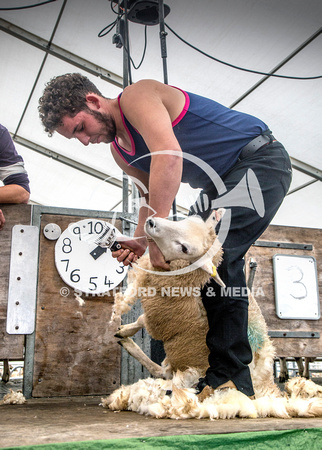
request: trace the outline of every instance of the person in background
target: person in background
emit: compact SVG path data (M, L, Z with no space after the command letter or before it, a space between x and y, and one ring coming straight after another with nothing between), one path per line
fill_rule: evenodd
M30 195L29 178L25 168L23 159L17 152L13 141L6 127L0 124L0 179L4 185L0 187L0 205L10 203L16 204L19 203L28 203ZM2 210L0 208L0 230L2 229L5 223L5 218Z

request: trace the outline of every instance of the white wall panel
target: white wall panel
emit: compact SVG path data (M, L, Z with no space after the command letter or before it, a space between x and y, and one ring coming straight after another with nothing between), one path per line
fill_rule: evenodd
M321 206L322 190L322 186L321 182L317 182L301 190L289 195L285 199L282 205L273 220L272 224L287 226L292 226L314 228L321 228L322 224L322 211Z
M44 56L42 52L21 41L18 40L0 31L0 63L1 67L0 74L0 96L1 100L0 113L0 122L7 127L10 131L14 131L17 126L35 80L40 65Z
M38 203L50 206L103 210L109 211L116 203L122 199L122 189L118 188L63 164L19 145L17 145L17 151L23 156L30 180L31 194L31 200Z
M295 50L321 27L322 5L321 0L204 0L197 2L182 0L163 0L172 8L165 20L176 32L192 44L220 59L247 68L268 72ZM321 146L322 142L322 80L308 81L283 80L271 78L240 102L235 108L262 118L285 145L290 155L322 170ZM32 195L36 201L51 205L102 209L111 208L121 197L121 190L20 146L32 183ZM169 83L212 98L229 106L253 86L262 76L239 71L210 60L180 42L169 30L166 40L168 56L167 63ZM53 43L119 75L123 73L123 51L111 44L114 31L102 38L98 38L98 31L116 19L108 0L68 0ZM1 98L0 119L13 133L17 125L44 57L44 52L0 31L0 90ZM121 179L122 173L113 160L106 144L86 147L74 140L69 141L56 134L51 139L45 133L38 117L38 100L47 81L54 76L69 72L84 72L49 55L18 133L21 137ZM273 222L289 225L320 227L322 218L320 210L321 181L288 196ZM58 0L47 5L20 11L0 12L0 17L47 40L49 40L64 0ZM321 55L322 39L321 35L279 70L280 74L301 76L322 75L322 62ZM163 81L163 71L160 50L159 25L148 27L148 43L146 57L139 71L132 69L133 82L146 77ZM144 26L130 23L130 51L136 64L141 60L144 44ZM105 96L113 98L119 94L120 89L92 75L88 75ZM178 203L187 208L194 200L198 192L183 184L177 198ZM30 0L0 0L0 7L28 5L35 3ZM300 186L312 178L295 171L291 189Z
M63 0L59 0L37 7L8 11L0 11L0 17L28 31L45 39L49 40L61 8L63 4ZM12 8L26 6L41 3L43 1L33 0L0 0L0 8Z
M272 78L260 86L240 103L235 108L239 110L249 112L258 116L268 124L276 137L284 143L290 155L322 170L322 129L321 125L322 109L322 78L315 80L303 81ZM322 40L322 35L320 35L288 63L277 73L295 75L304 77L322 74L322 60L321 56Z

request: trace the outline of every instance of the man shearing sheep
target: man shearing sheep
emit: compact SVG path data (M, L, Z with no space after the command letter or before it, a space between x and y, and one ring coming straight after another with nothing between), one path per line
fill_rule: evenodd
M247 335L248 299L245 294L244 255L255 240L264 232L284 199L291 181L291 165L289 157L282 144L275 139L265 123L253 116L232 110L210 99L152 80L143 80L127 87L117 98L111 99L105 97L89 79L79 74L66 74L52 79L46 86L39 103L39 113L46 131L51 134L55 131L69 139L76 138L84 145L101 143L110 144L113 157L122 170L132 177L145 201L139 212L139 218L134 238L144 237L144 223L149 216L168 217L181 182L189 183L193 188L202 188L198 203L191 206L191 213L198 214L205 219L210 215L212 201L219 196L216 185L203 168L204 164L212 168L224 184L227 193L231 192L251 168L260 186L263 201L261 215L254 209L238 206L231 207L231 218L228 233L223 243L224 259L218 271L227 288L225 292L212 280L203 291L203 301L207 312L209 327L207 342L210 351L209 366L205 378L200 380L198 387L201 399L212 393L214 389L235 388L252 398L254 394L248 365L251 361L252 355ZM152 266L167 270L168 265L156 244L145 239L133 239L112 255L127 265L136 261L148 246ZM198 158L203 164L194 164L194 157Z

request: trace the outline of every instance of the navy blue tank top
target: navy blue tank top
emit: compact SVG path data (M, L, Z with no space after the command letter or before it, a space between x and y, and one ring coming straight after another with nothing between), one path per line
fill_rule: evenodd
M172 123L174 133L183 152L187 154L183 159L183 169L182 182L188 183L194 188L204 188L210 184L211 180L202 167L199 167L198 161L191 161L188 155L193 155L211 166L220 177L227 172L236 162L242 148L253 139L269 128L265 123L253 116L230 109L214 101L198 95L182 91L185 95L186 99L184 107L181 113ZM126 150L118 144L117 137L113 143L114 148L127 163L146 172L149 172L151 159L149 150L140 134L130 123L124 115L120 107L123 123L131 142L131 151ZM120 105L121 93L118 99Z

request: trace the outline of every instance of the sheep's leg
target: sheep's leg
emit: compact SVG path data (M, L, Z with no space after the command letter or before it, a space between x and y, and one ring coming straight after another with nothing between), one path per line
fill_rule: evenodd
M307 378L308 379L310 378L309 363L314 361L316 359L313 357L305 357L304 360L305 360L304 364L304 368L303 377Z
M302 377L304 372L304 369L302 357L295 357L295 360L297 364L298 368L298 373L300 377Z
M280 363L280 369L279 382L282 383L288 380L289 376L288 375L288 371L287 367L286 358L284 357L279 357Z
M131 338L127 337L122 339L118 342L126 351L143 365L154 377L159 378L165 378L164 370L161 366L153 362L143 351Z
M142 329L145 325L144 320L144 314L143 314L134 322L129 324L121 325L115 335L115 337L120 337L120 338L124 337L128 337L132 336L137 332Z
M6 383L10 380L10 372L9 361L8 359L4 359L3 362L3 370L2 381Z

